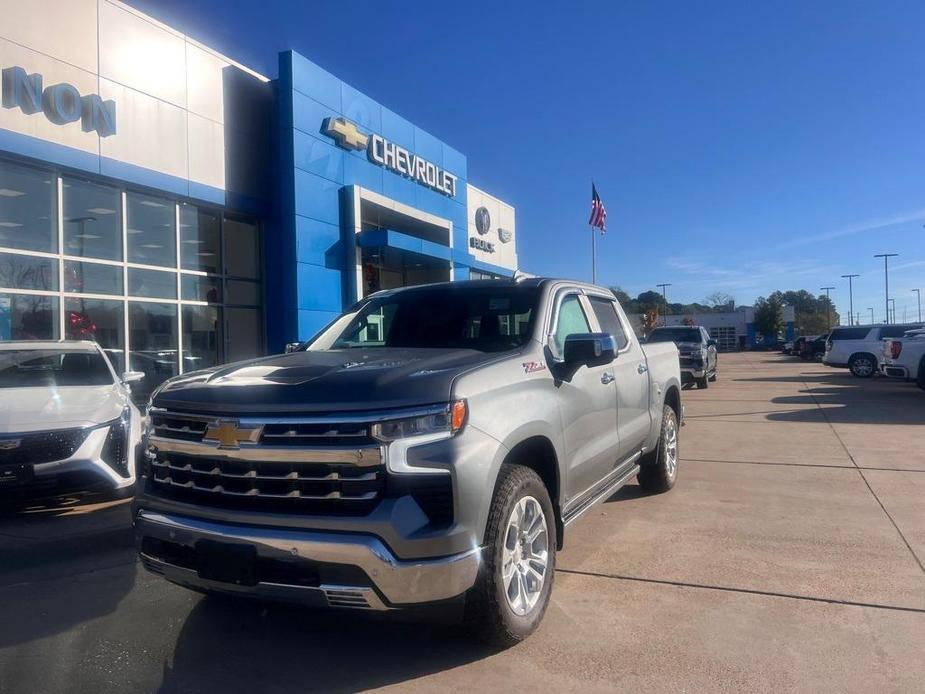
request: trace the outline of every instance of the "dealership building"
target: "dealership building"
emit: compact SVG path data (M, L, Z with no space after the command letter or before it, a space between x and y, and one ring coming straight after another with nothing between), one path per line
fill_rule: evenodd
M280 54L277 76L263 76L122 3L111 0L0 0L0 68L3 72L0 117L0 339L95 338L112 357L117 368L145 371L142 393L173 374L284 349L286 343L309 338L347 306L378 289L449 280L511 276L517 268L514 207L469 184L466 155L291 50Z

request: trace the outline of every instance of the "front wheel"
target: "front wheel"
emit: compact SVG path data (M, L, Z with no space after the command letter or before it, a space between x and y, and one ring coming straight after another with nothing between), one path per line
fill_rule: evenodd
M657 449L645 459L641 461L640 468L637 478L639 485L645 490L655 492L664 492L670 490L676 483L679 455L678 419L674 409L666 404L663 411L662 425Z
M709 380L707 376L702 377L704 378L697 378L696 381L698 389L707 389L709 386Z
M546 610L554 581L556 550L556 523L551 501L545 486L534 470L518 465L504 464L501 468L490 508L482 565L475 585L466 598L466 621L480 638L495 645L510 646L529 636L538 626Z

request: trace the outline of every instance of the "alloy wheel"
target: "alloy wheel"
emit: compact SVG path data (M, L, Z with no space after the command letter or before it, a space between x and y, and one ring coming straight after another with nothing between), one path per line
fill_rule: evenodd
M512 611L519 616L524 616L534 608L540 598L546 578L549 559L549 540L545 515L538 500L530 495L520 499L511 511L504 537L501 571L506 599Z

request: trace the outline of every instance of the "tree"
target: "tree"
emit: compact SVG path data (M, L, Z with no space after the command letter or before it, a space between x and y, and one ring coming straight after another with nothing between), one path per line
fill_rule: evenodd
M733 297L727 293L719 291L716 291L704 298L704 302L711 308L715 310L720 309L726 310L730 303L734 305L735 301Z
M756 331L760 334L767 340L768 338L775 339L784 326L783 313L783 306L779 296L771 295L767 298L759 297L754 304L754 324Z
M815 335L827 332L829 325L829 315L831 311L831 325L838 325L841 320L831 301L824 295L815 296L806 290L790 291L776 291L767 298L774 298L781 303L794 307L794 322L797 335Z

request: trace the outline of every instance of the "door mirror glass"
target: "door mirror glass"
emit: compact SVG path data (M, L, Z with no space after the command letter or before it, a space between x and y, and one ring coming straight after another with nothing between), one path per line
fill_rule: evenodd
M568 336L565 341L564 348L564 363L573 366L610 364L616 357L616 342L614 336L608 333L577 333Z
M290 353L300 351L302 351L301 348L304 343L300 342L291 342L286 344L285 349L285 353Z

